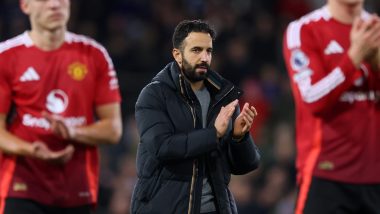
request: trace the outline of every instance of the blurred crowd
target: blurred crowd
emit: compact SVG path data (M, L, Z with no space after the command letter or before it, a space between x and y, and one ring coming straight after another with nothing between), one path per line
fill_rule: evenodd
M212 68L242 88L244 92L241 102L248 101L254 105L260 114L255 120L252 134L262 153L262 162L259 169L245 176L233 176L230 184L238 205L239 213L243 214L254 213L258 214L271 213L282 214L293 213L296 191L294 161L295 154L294 143L294 108L285 68L282 59L282 37L284 29L289 22L324 4L326 0L153 0L72 0L72 14L68 29L73 32L90 36L104 45L109 52L117 70L123 99L122 103L124 130L122 142L115 146L104 146L101 150L101 177L98 212L102 214L129 214L130 197L136 180L135 161L135 154L139 139L134 120L134 104L141 89L159 70L172 60L171 51L172 47L171 38L174 28L183 19L205 19L216 28L218 35L214 45ZM0 42L21 33L29 28L26 17L21 13L17 0L0 0ZM380 10L380 1L366 1L366 8L372 13Z

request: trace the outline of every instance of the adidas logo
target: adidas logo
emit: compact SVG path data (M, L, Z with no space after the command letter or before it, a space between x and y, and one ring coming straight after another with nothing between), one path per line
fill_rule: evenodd
M332 40L327 46L325 50L324 49L324 54L327 55L334 54L343 53L344 50L343 49L339 44L339 43L334 40Z
M36 71L33 67L29 67L23 74L20 78L20 81L23 82L32 81L36 81L40 79L40 77Z

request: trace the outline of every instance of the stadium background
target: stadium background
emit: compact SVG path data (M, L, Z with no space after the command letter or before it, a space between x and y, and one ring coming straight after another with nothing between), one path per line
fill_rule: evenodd
M247 100L256 106L259 116L255 121L252 133L262 153L263 159L259 170L244 176L233 176L230 187L234 194L241 214L253 213L258 214L274 213L279 214L289 214L293 212L296 191L294 161L294 108L281 52L283 30L289 22L324 4L325 0L153 0L71 0L72 8L69 30L78 33L90 36L104 45L111 55L118 74L123 99L122 103L124 130L122 141L116 146L101 147L102 158L98 214L128 214L130 198L136 178L135 165L135 154L138 138L134 121L134 104L141 89L159 70L172 60L171 51L171 38L175 25L183 19L206 19L217 29L218 36L214 46L215 51L212 68L241 87L245 92L242 101ZM23 32L29 28L27 17L22 14L18 6L18 0L0 0L0 42ZM366 9L371 12L380 12L380 1L366 0Z

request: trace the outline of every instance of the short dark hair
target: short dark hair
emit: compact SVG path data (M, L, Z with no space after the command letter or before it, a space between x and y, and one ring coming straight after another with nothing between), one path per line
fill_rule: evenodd
M215 30L206 22L201 20L184 20L179 23L176 27L173 34L172 39L173 47L178 49L182 46L183 42L188 35L192 32L198 32L207 33L211 35L212 40L215 40L216 34Z

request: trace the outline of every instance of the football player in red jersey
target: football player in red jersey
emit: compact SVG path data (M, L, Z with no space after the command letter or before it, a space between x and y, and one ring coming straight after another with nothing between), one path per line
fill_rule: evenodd
M296 209L296 214L303 213L380 213L380 175L377 171L380 167L380 159L378 155L380 148L380 137L379 126L380 122L379 83L380 79L378 74L369 63L368 57L380 46L380 20L378 16L367 12L363 8L364 0L328 0L326 5L289 24L284 36L284 55L290 79L296 107L297 180L299 187Z
M32 214L55 213L91 213L93 205L97 203L98 179L98 151L96 145L117 143L120 139L122 127L120 108L121 99L115 70L107 51L93 39L66 31L70 12L70 0L20 0L20 7L30 20L31 30L1 43L0 50L0 149L3 154L0 163L0 213L27 213ZM12 105L15 113L11 114Z

